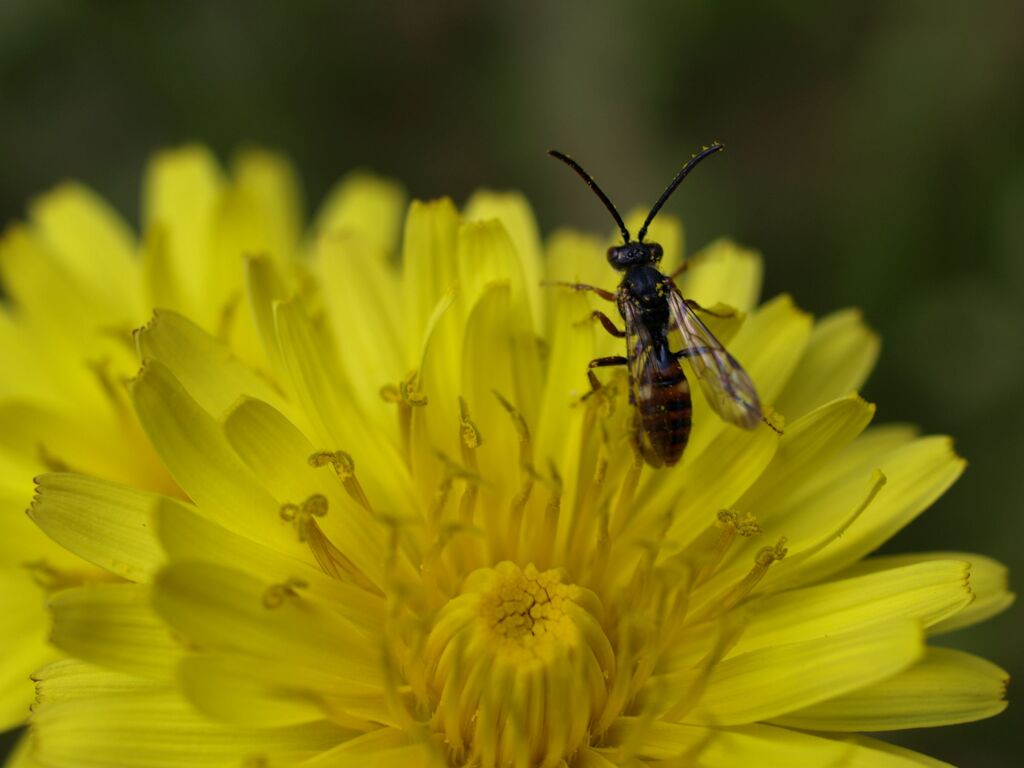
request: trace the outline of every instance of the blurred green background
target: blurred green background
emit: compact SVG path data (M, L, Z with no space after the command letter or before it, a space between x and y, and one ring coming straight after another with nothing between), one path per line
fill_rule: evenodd
M692 151L717 138L729 148L683 186L668 207L685 220L690 250L724 234L763 250L768 267L766 295L789 291L812 313L858 304L884 339L883 355L865 394L879 403L879 420L917 422L930 431L951 433L971 465L963 479L933 509L887 547L892 551L956 548L988 552L1024 572L1021 549L1024 439L1024 302L1024 5L1018 0L811 3L529 2L256 3L4 0L0 5L0 211L3 222L23 215L27 199L68 176L86 181L136 221L141 168L152 150L192 139L208 142L225 158L245 141L283 150L298 164L311 208L341 173L359 166L401 178L415 197L449 194L461 201L477 186L522 189L531 199L544 232L565 224L606 232L611 225L596 199L543 153L551 146L569 151L591 170L622 208L650 203ZM963 766L1016 766L1024 722L1017 704L1002 717L984 723L894 735L895 740ZM987 655L1019 678L1024 670L1021 610L943 641Z

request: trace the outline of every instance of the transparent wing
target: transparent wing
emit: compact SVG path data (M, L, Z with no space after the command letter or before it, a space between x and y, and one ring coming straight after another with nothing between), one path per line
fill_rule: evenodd
M631 388L631 396L633 404L647 402L652 398L653 388L653 368L651 364L652 341L645 325L640 321L635 306L628 298L620 302L620 310L624 319Z
M674 322L682 337L683 345L680 356L689 362L707 400L714 410L725 420L747 429L752 429L761 421L762 417L759 399L751 379L736 360L728 353L685 301L674 284L669 280L668 302Z

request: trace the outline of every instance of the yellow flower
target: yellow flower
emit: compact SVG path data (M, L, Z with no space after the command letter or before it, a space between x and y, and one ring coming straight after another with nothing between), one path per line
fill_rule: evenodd
M142 242L107 204L83 186L69 182L37 199L30 208L28 222L11 225L0 240L0 284L7 301L0 303L0 355L4 361L0 385L0 603L5 606L0 619L0 731L25 721L33 695L30 673L58 655L48 642L49 624L44 605L46 595L67 587L111 579L109 572L51 542L23 515L34 475L47 471L75 471L168 495L182 495L138 425L125 384L139 369L132 333L159 306L187 313L199 326L225 340L244 359L260 370L266 368L245 300L243 254L261 255L291 277L300 248L301 207L293 172L281 159L262 151L242 152L227 178L207 149L188 147L158 154L145 174ZM354 178L339 186L324 207L317 225L323 231L371 227L375 233L398 233L399 222L385 219L400 210L401 194L390 185Z
M762 426L750 433L722 423L696 395L691 443L677 468L651 471L633 451L624 381L613 375L587 399L586 361L619 350L586 322L587 297L538 286L541 277L611 283L598 238L556 233L544 259L529 209L518 197L480 194L460 214L448 200L411 205L399 255L373 215L315 237L309 279L291 282L269 258L250 258L244 286L267 367L260 373L181 313L161 310L135 337L143 365L130 396L146 434L188 502L68 472L41 476L30 515L50 537L120 579L65 590L52 599L55 644L70 657L40 670L32 725L34 759L47 766L492 766L795 765L920 766L940 763L858 734L948 724L990 716L1004 709L1005 673L983 659L927 645L928 637L985 619L1010 603L1002 566L963 552L863 559L940 496L964 468L947 437L919 437L908 427L867 428L875 410L855 394L875 361L878 342L851 310L815 322L783 296L758 306L760 257L723 241L698 254L680 282L686 296L739 310L714 329L752 376L785 435ZM665 219L650 234L678 259L683 250L679 226Z

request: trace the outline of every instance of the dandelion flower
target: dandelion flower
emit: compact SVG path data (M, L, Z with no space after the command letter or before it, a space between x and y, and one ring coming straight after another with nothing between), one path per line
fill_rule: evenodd
M168 495L182 495L136 421L125 383L139 368L131 333L159 306L187 313L198 326L215 335L258 370L267 368L245 303L243 253L259 253L291 277L301 248L301 207L292 170L279 157L257 150L241 153L228 177L205 148L187 147L158 154L145 174L141 240L103 200L81 185L67 182L32 203L27 222L9 225L0 240L0 346L4 367L0 380L0 597L4 609L0 624L0 731L25 721L33 695L30 673L58 655L47 639L50 624L44 607L46 597L68 587L111 580L110 572L49 541L23 514L32 476L47 471L73 471ZM354 178L339 186L319 215L318 229L371 227L379 239L398 233L402 195L391 185Z
M492 766L801 765L926 766L940 763L859 734L949 724L992 716L1004 708L1005 673L981 658L927 644L931 636L987 618L1010 602L1001 565L960 552L864 559L941 495L964 469L947 437L921 437L907 427L869 427L875 409L855 394L874 363L878 342L852 310L814 321L783 295L759 306L760 257L723 241L698 254L680 284L687 297L738 310L714 329L750 373L785 434L727 426L696 396L690 445L677 468L651 471L633 451L625 382L612 376L589 398L585 364L609 345L587 322L587 297L538 286L541 277L609 283L600 240L568 232L553 236L544 259L529 209L518 197L480 194L460 214L448 200L411 204L398 255L366 229L342 228L316 238L308 281L292 286L269 258L250 258L245 286L268 369L260 373L181 313L161 310L134 338L143 365L130 395L145 433L187 501L68 472L42 475L30 513L43 532L119 579L65 590L53 599L54 641L69 657L39 671L32 727L34 760L51 766ZM682 236L668 219L651 235L679 258Z

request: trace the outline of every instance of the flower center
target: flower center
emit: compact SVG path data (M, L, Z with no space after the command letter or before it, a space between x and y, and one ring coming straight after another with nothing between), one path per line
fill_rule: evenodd
M588 590L566 582L560 570L538 571L532 564L522 568L508 561L476 571L467 578L461 593L440 611L425 648L434 708L432 724L443 736L455 764L506 765L556 765L585 742L593 719L601 713L607 699L607 681L614 676L614 652L600 624L603 609L597 597Z

